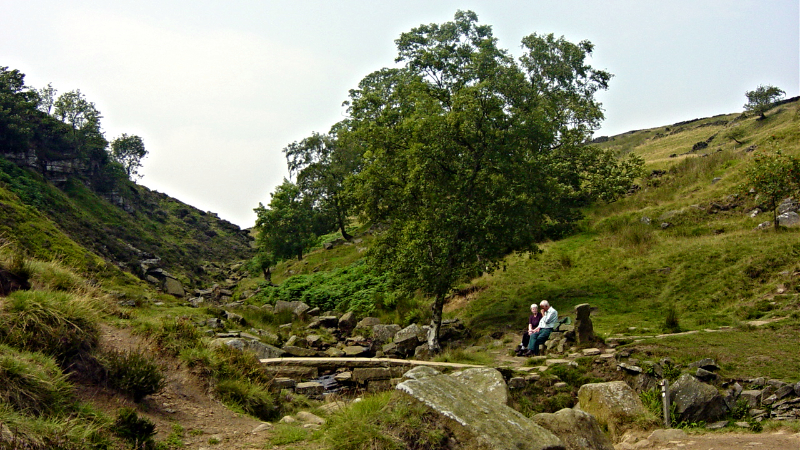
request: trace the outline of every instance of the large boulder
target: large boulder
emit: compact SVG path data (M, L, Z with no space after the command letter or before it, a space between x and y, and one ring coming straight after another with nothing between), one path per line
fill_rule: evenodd
M473 437L477 445L498 450L565 450L566 448L558 437L515 410L496 401L489 401L472 386L464 383L454 377L443 374L429 367L416 367L405 374L406 380L397 385L397 389L407 394L426 405L438 413L454 421Z
M620 436L625 429L626 425L647 414L646 410L637 393L623 381L614 381L612 382L586 384L580 387L578 394L578 409L594 416L602 426L607 426L613 438Z
M356 326L357 322L356 315L352 312L347 312L339 319L338 326L340 332L346 335L353 331Z
M425 332L416 324L412 324L396 333L394 339L394 343L396 346L396 351L402 356L406 357L412 354L421 342L419 335Z
M505 382L501 373L495 369L489 368L472 368L450 374L453 378L473 388L477 393L487 400L499 403L499 404L508 405L509 392L507 384Z
M183 286L180 281L174 278L168 276L164 278L163 287L165 293L181 298L185 296L185 291Z
M696 422L700 421L713 422L719 420L729 412L725 399L719 391L713 386L702 382L690 374L683 374L669 389L670 404L674 405L677 416L676 421Z
M553 433L560 438L568 450L614 450L613 444L609 436L604 433L597 420L591 415L585 412L569 408L565 408L555 413L546 413L538 414L533 417L534 422Z

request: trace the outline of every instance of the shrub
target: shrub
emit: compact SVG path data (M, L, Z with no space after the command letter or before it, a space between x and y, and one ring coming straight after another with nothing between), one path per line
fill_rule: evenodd
M679 323L678 313L674 305L670 304L665 314L664 331L672 333L680 332L681 330Z
M163 386L164 379L161 367L141 351L124 352L118 351L111 351L101 355L99 359L105 370L107 383L112 388L131 396L135 402L139 402L146 396L158 392Z
M113 426L116 435L130 443L137 449L151 449L155 448L155 444L153 440L156 428L154 423L148 419L143 417L139 417L135 410L131 408L122 408L118 413Z
M63 367L67 367L70 361L78 357L86 356L97 345L99 334L94 311L85 304L77 301L72 295L65 293L53 293L38 291L16 291L10 295L4 311L0 312L0 342L21 349L40 352L53 356Z
M215 387L216 392L224 402L240 409L244 412L265 421L271 420L275 418L279 415L279 410L274 399L267 388L256 384L244 379L226 379L219 381Z
M196 326L188 319L164 318L158 326L146 325L144 331L154 339L158 349L173 356L177 356L184 350L198 346L200 344L202 335Z

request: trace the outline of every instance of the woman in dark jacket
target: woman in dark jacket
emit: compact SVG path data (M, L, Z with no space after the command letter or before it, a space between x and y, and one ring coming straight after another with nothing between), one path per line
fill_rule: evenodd
M521 346L518 348L517 353L518 356L524 356L522 355L527 349L530 337L536 338L536 336L531 336L534 334L534 330L539 326L539 323L543 315L538 311L538 305L535 303L530 305L531 315L529 316L528 329L523 333Z

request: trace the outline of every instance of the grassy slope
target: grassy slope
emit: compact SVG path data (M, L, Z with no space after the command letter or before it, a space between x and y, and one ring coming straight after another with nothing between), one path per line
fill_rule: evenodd
M589 303L599 308L592 318L596 329L605 338L617 334L655 334L664 331L665 317L671 307L677 312L681 329L692 330L734 325L732 332L702 335L705 346L698 348L696 335L647 342L648 353L691 359L700 356L718 357L730 376L768 375L797 381L800 358L794 345L800 335L800 283L794 273L800 270L800 230L754 231L756 224L771 219L767 213L752 219L748 214L757 204L742 188L743 172L752 154L742 150L752 145L800 156L800 115L797 102L775 108L764 122L732 115L715 117L686 124L627 133L602 144L623 152L634 152L646 159L648 169L669 170L665 176L651 180L642 191L619 202L588 211L583 231L567 239L542 245L543 253L537 256L521 255L509 257L507 270L471 281L483 289L477 299L456 314L466 318L475 329L485 332L494 331L499 323L510 329L523 329L528 303L548 297L562 314L570 314L576 304ZM744 320L786 318L766 328L756 330L743 324ZM668 155L688 153L695 143L716 135L709 147L691 154L672 158ZM744 127L743 146L725 137L733 127ZM653 219L650 225L640 223L643 216ZM661 230L661 222L671 222L674 226ZM775 294L780 286L789 290L784 294ZM719 211L714 203L731 209Z

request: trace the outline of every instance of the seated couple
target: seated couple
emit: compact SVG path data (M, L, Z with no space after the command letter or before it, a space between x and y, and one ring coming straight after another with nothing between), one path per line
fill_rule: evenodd
M540 313L535 303L531 305L531 314L529 318L528 329L523 339L523 346L527 339L527 348L520 356L539 356L539 347L546 342L554 328L558 323L558 314L555 308L552 307L547 300L544 300L537 306L542 309Z

